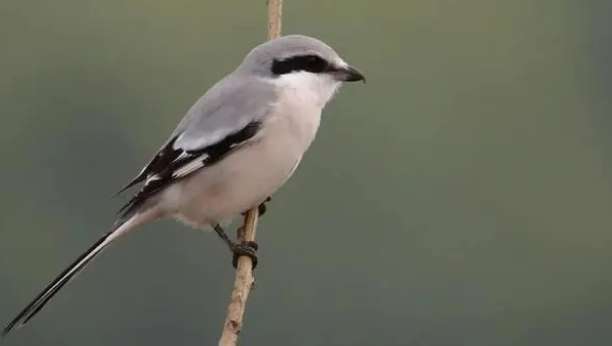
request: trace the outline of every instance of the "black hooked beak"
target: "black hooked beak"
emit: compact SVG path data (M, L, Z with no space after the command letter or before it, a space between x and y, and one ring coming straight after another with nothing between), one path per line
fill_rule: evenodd
M365 84L366 79L363 74L353 67L349 66L345 67L340 67L336 68L333 72L336 77L336 79L345 82L363 81Z

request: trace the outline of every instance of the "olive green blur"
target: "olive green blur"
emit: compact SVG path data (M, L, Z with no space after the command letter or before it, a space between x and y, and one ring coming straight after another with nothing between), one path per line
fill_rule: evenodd
M308 34L323 39L367 76L368 84L347 84L325 110L319 135L292 180L273 199L259 227L260 263L241 338L243 345L423 346L450 345L611 345L612 337L612 5L609 1L519 0L306 1L286 0L283 32ZM113 197L113 193L141 169L193 102L216 81L236 67L247 52L266 37L265 1L1 0L0 15L0 324L8 323L49 281L111 226L117 209L129 196ZM233 280L230 254L214 233L194 231L178 223L165 221L148 225L115 243L70 284L26 327L8 336L2 345L215 345L220 333Z

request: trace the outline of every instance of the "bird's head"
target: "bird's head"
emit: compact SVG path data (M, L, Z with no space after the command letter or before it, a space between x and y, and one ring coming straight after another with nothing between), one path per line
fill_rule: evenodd
M298 92L309 92L319 94L323 103L327 102L333 95L342 82L365 81L364 75L348 64L328 45L317 39L301 35L289 35L272 40L255 47L245 58L238 70L243 72L257 75L285 88L290 88Z

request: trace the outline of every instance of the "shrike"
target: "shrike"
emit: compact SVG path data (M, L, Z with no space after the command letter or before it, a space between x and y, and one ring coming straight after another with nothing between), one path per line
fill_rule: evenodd
M199 229L212 227L226 242L235 256L246 254L255 259L256 244L241 244L230 241L220 224L262 203L287 181L298 165L303 155L313 140L319 126L322 109L338 89L342 82L365 81L364 76L345 62L331 47L316 39L299 35L291 35L263 43L252 50L235 70L213 86L195 103L154 157L120 192L140 183L142 187L121 210L120 216L110 231L93 245L44 289L3 331L3 335L29 321L70 280L115 239L141 225L161 218L172 217Z

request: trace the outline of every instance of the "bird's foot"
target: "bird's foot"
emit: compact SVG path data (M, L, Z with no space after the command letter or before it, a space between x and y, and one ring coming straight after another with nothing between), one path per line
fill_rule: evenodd
M270 201L271 201L271 197L267 197L258 207L258 216L262 216L266 213L267 209L266 204L264 204ZM241 214L244 216L246 215L248 211L246 211Z
M258 245L255 241L245 241L238 243L233 242L229 249L232 251L233 255L232 263L235 269L237 268L238 262L239 257L244 256L251 258L253 271L256 268L258 261L257 253Z
M267 206L266 208L265 202L258 206L258 215L259 217L263 216L266 212L267 210Z
M266 203L270 201L271 201L271 197L267 197L264 202L261 203L258 207L258 212L260 217L264 215L265 214L267 210Z
M252 261L252 267L254 270L258 262L258 259L256 254L258 247L257 243L253 241L248 241L236 242L230 239L225 232L221 226L218 224L213 227L216 232L219 236L227 245L233 255L232 263L235 269L236 267L237 269L238 259L241 256L248 256ZM242 227L238 230L238 234L245 231Z

